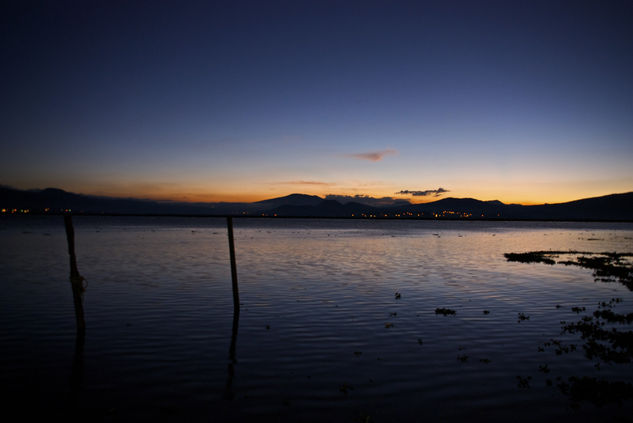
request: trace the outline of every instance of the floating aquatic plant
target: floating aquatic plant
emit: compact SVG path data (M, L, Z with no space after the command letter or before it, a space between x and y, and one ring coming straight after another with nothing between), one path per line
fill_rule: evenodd
M351 385L347 383L342 383L344 384L339 385L339 391L345 394L349 394L347 393L355 388Z
M633 264L629 258L633 257L633 253L601 252L591 252L575 251L536 251L520 253L505 253L504 255L507 261L526 263L543 263L551 265L557 264L573 265L593 270L595 279L601 281L608 282L617 281L621 283L631 290L633 290ZM561 256L566 256L566 260L555 261Z
M609 309L605 310L598 310L594 311L593 316L596 318L600 318L612 323L629 323L627 324L633 323L633 313L622 314L616 313Z
M541 251L534 251L536 252L516 253L508 253L504 254L504 255L508 261L518 262L525 263L543 263L553 265L556 263L552 258L548 257L549 252Z
M633 313L618 313L615 309L618 304L622 302L622 298L611 298L611 300L599 302L597 310L588 312L586 307L571 307L571 311L577 314L583 313L576 322L561 321L561 335L576 335L580 338L578 344L552 339L538 347L539 353L551 349L557 356L582 351L587 359L593 361L595 369L600 369L602 364L615 365L630 365L633 361L633 331L630 326L633 322ZM509 253L504 256L509 261L527 263L562 264L568 266L576 266L593 270L594 281L609 282L618 282L633 291L633 253L562 251L536 251L524 253ZM610 380L604 377L572 376L565 379L558 375L556 386L561 392L569 397L573 403L582 402L590 402L599 406L609 403L620 403L633 400L633 384L628 380ZM518 387L523 388L529 387L529 379L517 375ZM546 364L538 367L542 373L556 372ZM554 386L551 379L546 379L546 386ZM561 305L557 303L556 308L561 309ZM519 321L523 320L519 312Z
M532 378L531 376L524 377L520 376L516 376L517 382L517 386L522 389L526 389L530 388L530 382Z

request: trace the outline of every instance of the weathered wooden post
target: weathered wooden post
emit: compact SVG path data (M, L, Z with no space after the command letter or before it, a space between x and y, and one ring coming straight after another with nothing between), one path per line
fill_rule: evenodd
M71 214L64 214L64 220L68 245L68 250L70 258L70 279L72 288L77 327L77 332L79 337L83 338L85 331L85 324L82 298L84 289L83 284L84 278L79 273L77 265L74 242L74 231Z
M75 249L74 242L74 230L72 220L72 216L69 214L64 214L64 220L66 233L68 246L68 251L70 258L70 273L72 278L79 276L76 259Z
M235 370L236 358L236 345L238 330L240 309L236 263L235 252L232 217L227 216L227 228L229 245L231 272L232 281L233 301L234 306L233 315L232 333L229 351L229 361L227 371L227 381L225 391L225 399L233 399L234 395L232 388L233 379Z
M238 285L235 252L233 230L233 226L232 217L228 216L227 219L227 227L229 244L232 284L234 311L239 313L239 298Z

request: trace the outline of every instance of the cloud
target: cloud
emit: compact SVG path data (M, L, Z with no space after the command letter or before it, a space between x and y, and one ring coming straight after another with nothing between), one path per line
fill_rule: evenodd
M441 195L450 191L440 187L440 188L433 190L402 190L394 194L398 195L402 195L423 196L434 196L436 197Z
M397 154L397 150L391 149L384 149L386 150L377 151L362 153L350 154L346 154L345 157L353 158L363 160L367 160L376 162L382 160L384 156L393 154Z
M318 181L294 180L296 181L284 181L276 183L276 184L297 185L316 185L329 186L334 185L333 183Z

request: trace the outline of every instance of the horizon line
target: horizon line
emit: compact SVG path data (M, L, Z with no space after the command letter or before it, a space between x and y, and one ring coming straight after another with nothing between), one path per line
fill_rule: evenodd
M148 196L118 195L99 193L91 193L70 191L62 188L54 187L21 189L4 184L0 184L0 188L4 188L19 191L24 191L39 192L47 190L57 190L71 194L104 198L112 199L131 200L192 204L244 203L248 204L287 197L295 195L313 196L326 200L328 196L337 197L349 197L350 201L344 202L338 201L344 204L351 202L358 202L362 203L363 198L370 200L393 200L394 202L405 201L413 205L424 204L428 204L447 199L468 199L486 202L491 202L498 201L505 205L514 205L529 206L559 204L614 195L632 194L633 190L622 192L615 192L554 202L534 202L530 201L522 202L505 202L497 198L493 199L480 199L473 196L467 196L463 197L455 196L450 196L439 198L435 195L427 201L413 201L409 198L402 198L364 195L332 194L321 195L297 192L292 192L288 194L271 197L266 197L249 201L233 201L227 200L209 201L178 199L173 196ZM360 197L357 201L354 197Z

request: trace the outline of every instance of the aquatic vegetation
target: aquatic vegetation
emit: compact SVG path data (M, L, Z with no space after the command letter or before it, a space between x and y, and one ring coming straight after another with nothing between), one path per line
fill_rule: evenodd
M633 290L633 264L630 258L633 257L633 253L601 252L563 251L532 251L534 252L516 253L508 253L504 254L505 258L510 262L555 264L573 265L593 270L595 281L611 282L616 281L621 283L631 290ZM556 261L561 256L569 257L565 260Z
M539 352L544 352L546 347L555 347L554 352L555 350L556 355L561 355L564 353L568 353L576 351L577 347L575 344L571 344L567 345L558 340L554 339L550 339L550 341L544 342L542 346L539 346Z
M439 314L447 316L448 315L455 315L456 313L456 311L448 308L436 308L435 310L435 314Z
M587 315L578 322L570 323L563 326L562 333L579 334L584 341L583 349L587 358L591 360L597 359L603 362L610 363L630 363L633 358L633 331L623 331L615 328L605 329L604 323Z
M571 334L579 337L578 344L566 341L551 339L537 348L540 353L550 348L557 356L582 351L585 357L594 363L594 367L599 370L602 364L617 365L629 365L633 360L633 331L630 325L633 324L633 313L617 313L614 308L624 300L615 297L610 300L598 302L596 310L587 312L587 307L571 306L571 311L577 314L582 314L578 320L571 322L561 320L561 335L566 335L567 340ZM561 264L568 266L576 266L593 270L594 281L604 282L618 282L633 291L633 253L562 251L536 251L525 253L513 253L505 254L506 260L525 263ZM599 406L633 400L633 385L627 380L609 380L603 377L582 376L570 376L564 380L561 376L557 377L556 387L574 402L590 402ZM519 387L529 387L529 378L517 377ZM539 371L545 374L556 371L545 364L539 366ZM546 386L553 386L552 379L546 379ZM556 308L561 310L562 306L557 304ZM519 312L519 321L523 320Z
M550 255L550 252L544 251L535 251L537 252L515 253L508 253L504 254L504 255L508 261L518 262L525 263L543 263L553 265L557 263L551 258L547 256Z
M627 324L633 323L633 313L623 314L614 313L612 310L596 310L593 314L594 317L603 319L609 322L616 323L629 323Z
M633 361L633 330L622 330L618 325L633 324L633 313L622 314L614 312L613 307L622 299L613 299L609 302L600 302L597 309L590 315L583 316L576 322L561 321L561 334L575 334L580 336L582 350L586 358L592 361L596 369L600 369L602 364L618 365L629 364ZM565 381L560 381L557 385L558 389L576 402L587 401L599 405L633 399L633 385L624 381L600 379L586 376L578 377L572 376ZM542 347L555 347L554 352L558 355L574 352L578 347L574 344L565 344L561 341L552 339L548 342L544 343Z
M578 334L584 343L582 346L586 357L591 360L596 360L596 366L602 363L629 363L633 361L633 331L620 329L612 324L633 324L633 313L622 314L612 311L616 304L623 300L614 298L610 301L598 303L598 308L590 315L582 316L579 321L573 322L561 321L561 334ZM557 355L577 350L575 344L564 345L561 341L553 339L543 344L544 348L554 346Z
M633 267L621 264L619 256L609 255L604 256L590 257L578 257L577 264L582 267L589 268L594 270L594 277L602 281L607 282L616 279L625 285L630 289L633 290Z
M344 384L339 385L339 391L345 394L349 394L347 393L355 388L351 385L347 383L342 383Z
M599 307L606 308L610 308L615 306L615 304L620 303L623 301L622 298L613 298L608 302L604 302L604 301L599 303Z
M522 389L526 389L530 388L530 382L532 378L531 376L523 377L518 375L517 377L516 375L517 382L517 386Z

